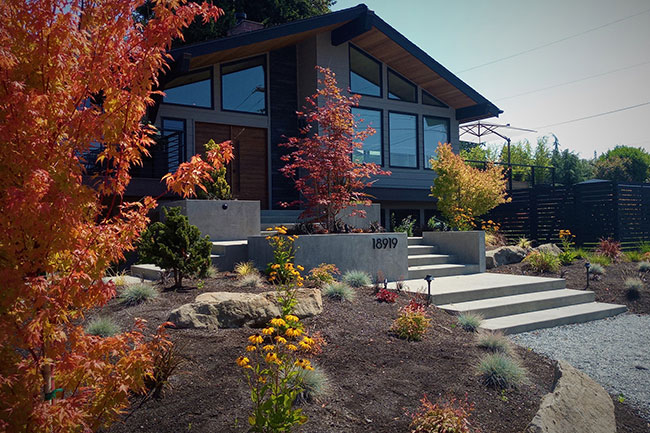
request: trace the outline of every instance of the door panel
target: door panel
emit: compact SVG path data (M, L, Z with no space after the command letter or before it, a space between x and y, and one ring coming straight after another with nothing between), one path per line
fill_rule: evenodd
M228 165L227 176L234 197L243 200L259 200L262 209L268 209L268 176L267 153L267 129L236 126L212 123L195 122L195 142L197 153L205 154L204 144L212 139L217 143L232 139L234 154L234 160Z

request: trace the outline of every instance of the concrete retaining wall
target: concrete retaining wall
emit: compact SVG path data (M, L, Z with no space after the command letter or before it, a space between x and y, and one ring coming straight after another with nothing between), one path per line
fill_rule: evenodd
M188 217L190 224L197 226L203 235L208 235L212 241L227 240L240 240L245 239L249 236L260 235L260 201L232 200L182 200L162 203L162 207L181 207L181 212Z
M451 231L447 232L423 232L423 240L424 244L439 246L439 253L453 255L457 257L459 263L464 264L472 264L479 265L479 272L485 272L486 268L485 247L485 235L484 231Z
M335 264L342 273L350 270L361 270L368 273L375 279L379 271L391 281L407 279L408 269L407 237L405 233L354 233L352 234L335 234L305 235L299 236L294 245L297 247L295 255L295 263L304 266L306 272L322 263ZM258 268L263 270L272 259L272 250L265 236L250 236L248 240L248 255Z
M374 222L380 223L381 219L381 207L379 203L374 203L369 206L357 205L349 207L339 213L342 222L356 228L367 229ZM364 210L366 214L365 218L360 216L349 216L354 210Z

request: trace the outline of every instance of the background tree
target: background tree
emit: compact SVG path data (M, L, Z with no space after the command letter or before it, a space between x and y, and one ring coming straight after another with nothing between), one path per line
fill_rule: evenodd
M85 334L82 325L86 312L106 303L115 295L115 285L101 281L109 264L122 260L148 222L147 213L157 205L151 197L136 203L124 203L121 198L130 180L129 169L146 155L156 128L142 123L158 75L166 66L166 49L197 14L216 20L221 10L196 4L175 8L180 2L160 1L154 7L155 17L145 25L134 23L132 15L140 0L52 0L48 1L4 0L0 3L0 230L0 392L0 431L48 433L94 431L116 419L133 391L142 391L144 375L152 372L152 350L168 344L161 335L148 342L144 335L144 324L139 321L131 331L105 339ZM224 163L228 149L225 145L221 154L207 152L207 162L197 157L166 178L169 188L188 195L210 170ZM102 149L97 159L104 169L91 188L82 182L84 160L91 146Z
M203 199L222 200L227 200L232 199L231 188L226 179L227 170L225 165L218 169L210 172L210 179L201 183L206 190L201 189L197 190L197 198ZM204 145L207 150L215 150L219 152L221 151L221 146L225 143L217 144L212 139Z
M650 180L650 153L641 148L636 148L628 146L617 146L599 157L595 164L595 177L597 178L620 182L634 182L641 183Z
M254 21L261 22L265 27L269 27L331 12L330 8L336 1L330 0L206 0L224 11L224 15L217 20L212 19L207 22L196 20L183 31L184 38L174 40L174 47L224 37L227 33L236 23L235 13L242 12L247 13L247 19ZM145 4L138 9L139 17L145 21L153 16L153 0L146 0ZM199 2L201 0L191 0Z
M358 105L361 95L344 96L337 86L335 74L328 69L317 66L317 70L324 76L318 80L319 89L314 95L306 98L307 106L298 115L306 121L307 126L301 129L302 137L293 137L280 146L296 149L291 153L281 158L288 163L279 171L287 177L295 179L295 186L305 199L289 203L284 203L285 206L302 203L307 207L300 217L315 219L324 223L331 233L336 230L336 219L340 212L351 205L356 204L370 205L369 195L362 191L375 181L369 181L371 176L391 174L374 163L358 163L353 160L352 155L355 149L362 147L364 138L375 133L374 129L369 126L364 130L358 130L358 122L350 108ZM359 210L351 213L365 217L365 211Z
M561 152L558 150L554 150L551 160L551 164L556 170L555 179L557 183L564 185L572 185L592 178L593 172L593 166L591 162L581 158L575 153L566 149Z
M438 146L437 153L437 159L431 159L432 167L436 172L437 176L434 181L434 185L431 189L431 196L438 198L437 206L445 218L453 225L461 221L472 221L477 217L484 214L500 204L510 201L506 196L506 181L504 177L502 168L489 164L486 170L474 168L464 162L463 158L453 152L450 144L443 143Z

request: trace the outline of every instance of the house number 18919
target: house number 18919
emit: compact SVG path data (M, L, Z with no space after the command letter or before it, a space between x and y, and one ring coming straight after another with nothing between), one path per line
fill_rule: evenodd
M398 240L399 239L395 238L384 237L382 238L374 238L372 239L373 243L373 249L387 249L394 248L397 246Z

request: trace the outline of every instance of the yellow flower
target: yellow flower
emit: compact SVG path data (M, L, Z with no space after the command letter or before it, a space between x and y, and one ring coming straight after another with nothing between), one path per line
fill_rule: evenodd
M280 359L278 358L277 354L273 352L268 352L265 357L265 361L270 364L270 363L274 363L278 364L278 365L282 363Z
M301 368L309 370L313 370L313 368L311 365L310 361L307 359L302 358L295 361L294 364L295 365Z
M260 344L263 342L263 338L262 336L258 334L256 334L249 336L248 339L251 343L256 344Z
M275 331L276 330L272 327L267 327L262 330L262 333L265 335L272 335Z
M298 322L299 320L299 318L297 316L293 315L285 315L284 319L287 321L292 322Z
M267 352L275 349L274 345L270 344L267 345L263 346L263 350L267 351Z
M276 342L280 344L286 344L287 342L287 341L284 337L280 336L276 336L275 339Z
M239 356L236 361L239 366L243 368L251 368L251 366L249 364L250 361L249 358L243 356Z
M278 327L281 327L286 325L286 323L282 318L278 317L275 318L271 320L271 325Z
M305 343L309 345L310 345L314 344L314 340L307 336L304 336L302 340Z
M273 269L279 269L280 267L280 265L278 264L274 264L270 267Z
M310 350L311 348L311 346L303 341L301 341L300 343L299 341L299 346L304 350Z
M246 351L251 352L256 350L257 348L257 347L252 345L248 345L246 348Z
M296 328L288 328L285 333L288 337L295 337L300 336L302 332L300 329Z
M264 230L268 231L272 231L274 229L270 227L269 227Z
M293 351L297 351L298 349L298 347L292 344L289 344L286 346L288 350Z
M262 376L261 375L258 379L259 382L262 383L266 383L267 380L266 377Z

